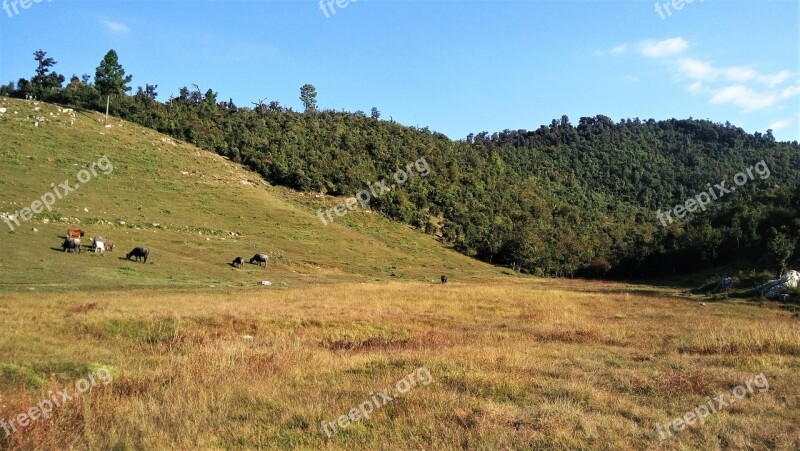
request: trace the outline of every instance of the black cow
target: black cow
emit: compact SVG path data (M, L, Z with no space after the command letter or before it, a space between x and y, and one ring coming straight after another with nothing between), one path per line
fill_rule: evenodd
M149 249L140 247L136 247L130 252L126 255L126 259L130 259L131 257L135 257L138 263L142 258L144 263L146 263L149 255Z
M80 239L72 238L66 238L62 245L64 252L68 252L76 250L79 254L81 251L81 243Z
M448 278L446 275L442 275L441 278L441 283L444 284L442 285L447 284Z
M252 264L257 264L260 266L264 265L262 266L266 267L268 263L269 258L267 255L263 254L256 254L250 259L249 263Z
M231 265L238 268L241 268L244 262L244 259L241 257L237 257L232 261Z

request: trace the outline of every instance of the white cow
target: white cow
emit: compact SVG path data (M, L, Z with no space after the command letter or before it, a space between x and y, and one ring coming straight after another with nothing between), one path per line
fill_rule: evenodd
M99 252L102 254L105 250L105 243L102 241L98 240L94 242L94 251L95 253Z

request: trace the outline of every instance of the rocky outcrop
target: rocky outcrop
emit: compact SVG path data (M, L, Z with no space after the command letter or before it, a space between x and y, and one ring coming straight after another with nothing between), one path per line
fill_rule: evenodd
M731 277L725 277L718 282L711 292L715 294L723 293L728 291L734 287L734 279Z
M779 279L773 280L762 285L756 289L759 293L772 300L787 300L789 296L788 291L793 289L797 289L800 284L800 272L792 270Z

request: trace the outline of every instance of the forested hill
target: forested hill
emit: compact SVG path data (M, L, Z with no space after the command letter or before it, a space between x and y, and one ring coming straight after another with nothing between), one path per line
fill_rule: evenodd
M381 118L379 113L317 111L314 87L306 84L300 92L307 111L299 113L273 102L241 107L217 99L213 91L182 89L179 96L159 103L155 86L148 85L133 95L111 95L111 114L183 139L251 167L271 182L304 191L320 191L349 197L424 156L431 168L430 176L415 178L370 203L372 208L435 235L467 254L498 264L507 264L540 275L643 277L686 272L737 259L775 270L797 260L800 219L800 144L776 142L771 133L751 135L736 127L697 120L612 120L606 116L582 117L575 126L566 116L534 131L523 130L473 134L457 142L431 130L404 126ZM46 74L3 87L0 95L29 96L82 108L104 111L103 85L74 77L68 85ZM661 223L655 212L670 210L723 182L730 191L696 212ZM740 187L733 180L740 171L749 177Z

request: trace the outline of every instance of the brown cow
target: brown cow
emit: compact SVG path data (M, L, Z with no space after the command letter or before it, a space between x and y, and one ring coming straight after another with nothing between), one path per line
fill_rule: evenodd
M67 236L67 238L80 238L84 237L85 233L83 230L77 229L68 229Z

